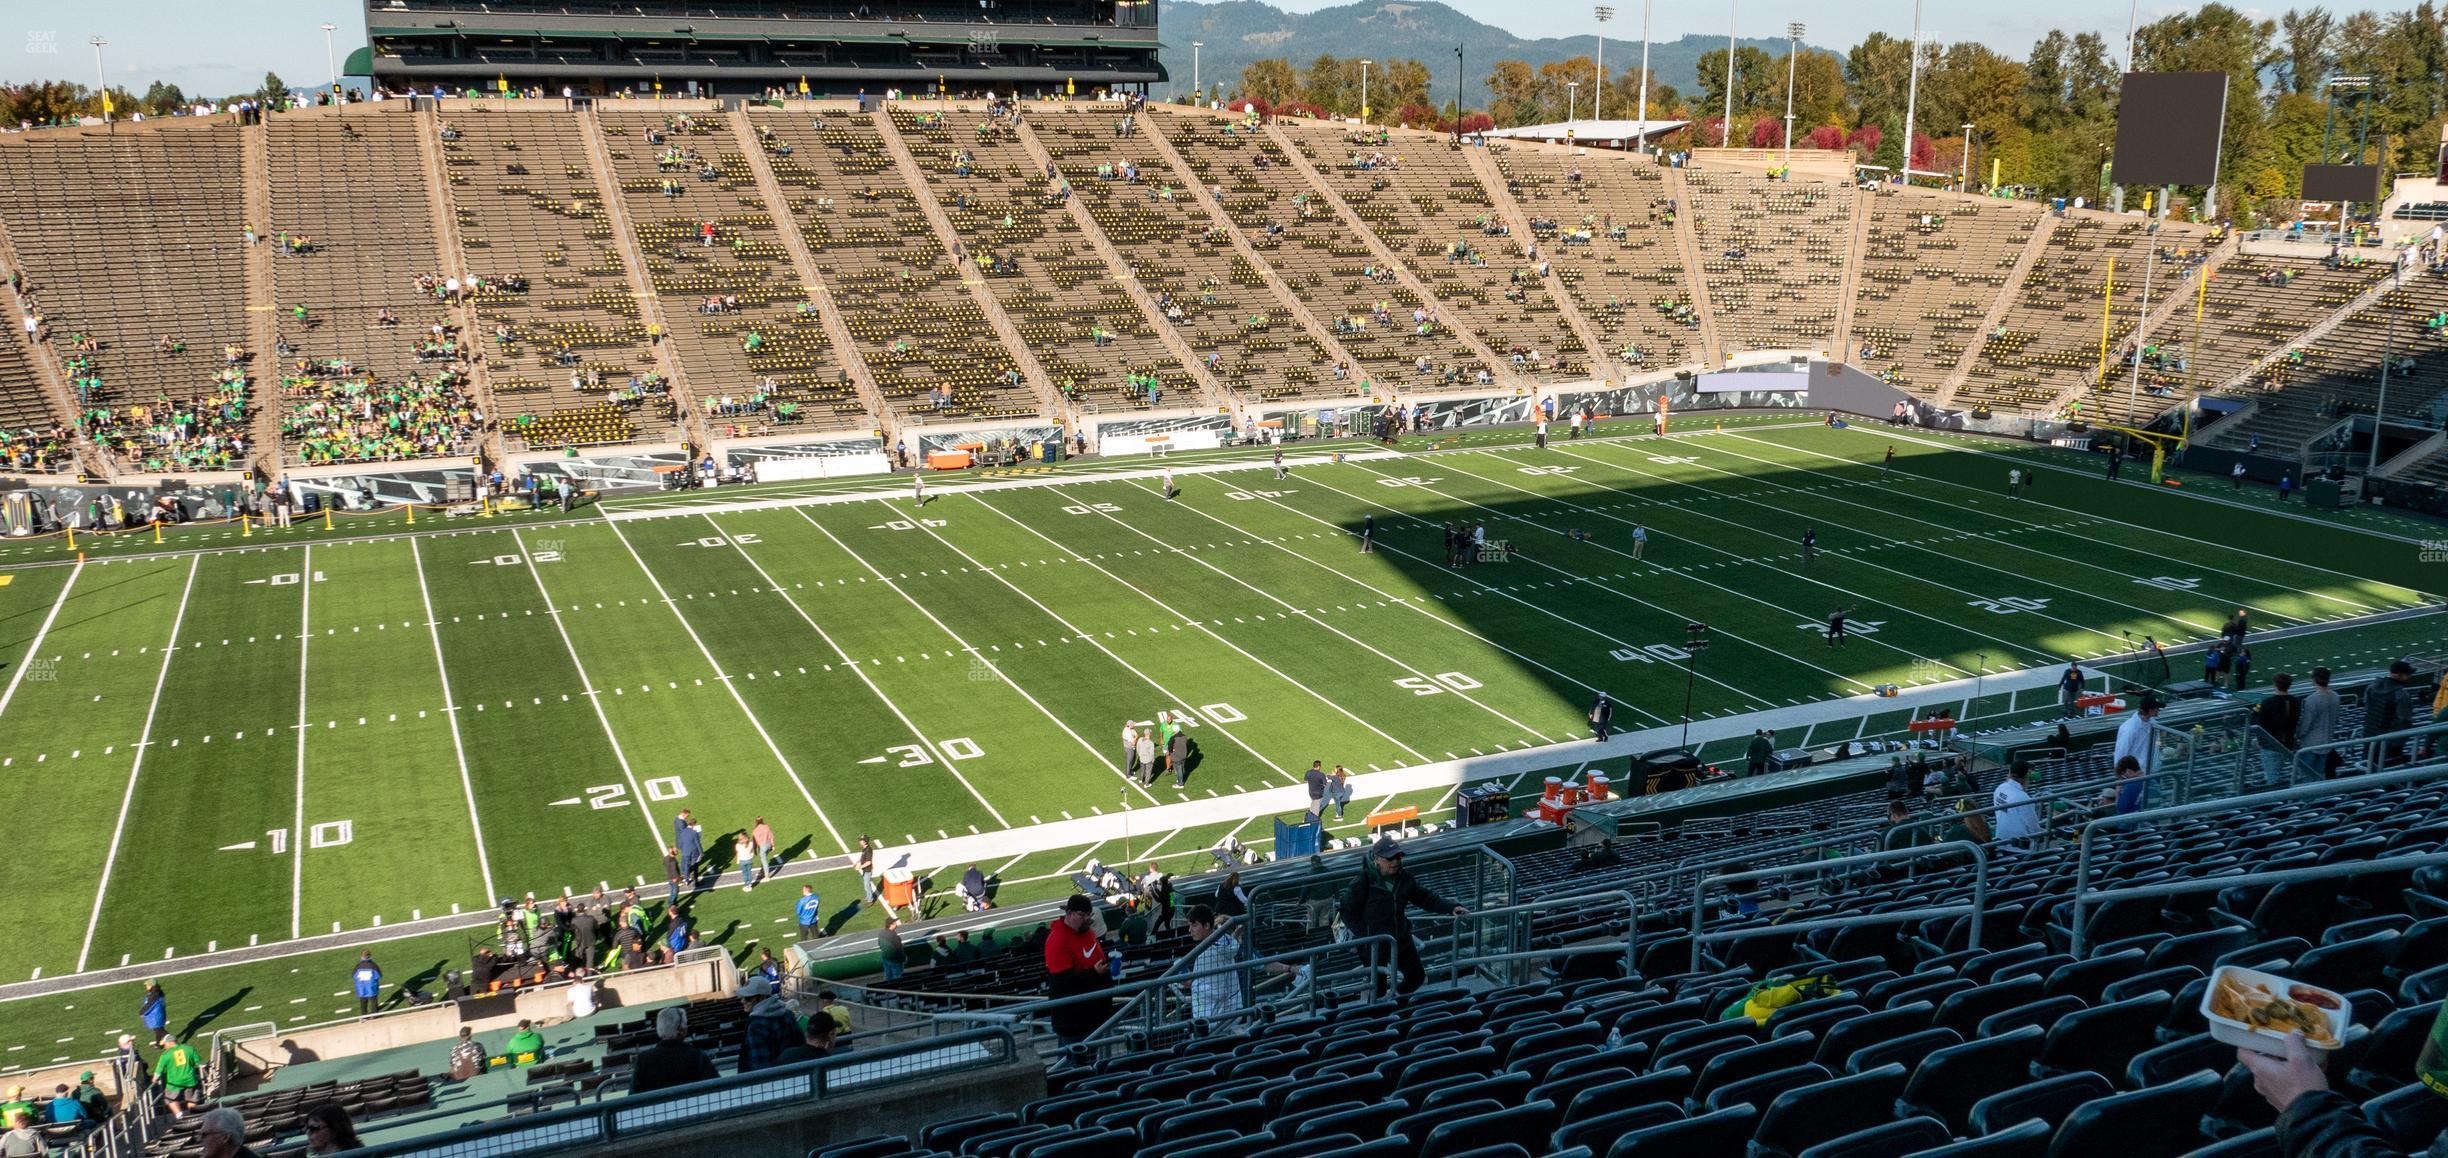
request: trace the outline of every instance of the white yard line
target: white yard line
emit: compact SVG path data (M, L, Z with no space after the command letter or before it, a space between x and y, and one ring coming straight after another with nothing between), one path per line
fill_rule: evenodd
M1170 701L1187 711L1192 698L1177 694L1120 656L1087 631L1058 613L994 568L938 534L921 519L913 519L911 524L969 563L975 571L993 578L1063 627L1070 637L1086 642ZM1300 778L1256 750L1253 746L1234 735L1226 724L1206 719L1206 726L1211 727L1264 766L1289 780L1298 782Z
M720 501L681 507L621 510L598 508L604 522L683 517L906 498L912 493L905 485L892 488L810 496ZM1269 459L1256 458L1168 467L1160 461L1149 467L1116 471L1099 477L1096 481L1157 477L1169 469L1180 477L1235 471L1272 470ZM1030 489L1072 485L1080 480L1057 473L1049 476L953 483L929 495L930 499L1012 489ZM1373 460L1399 460L1408 456L1403 452L1384 449L1357 449L1368 444L1354 442L1351 449L1320 448L1327 457L1287 458L1287 465L1322 465L1337 454L1346 461Z
M418 576L422 609L427 616L437 673L445 699L443 712L448 722L458 769L467 805L476 852L485 889L484 897L490 902L502 896L495 888L462 735L458 720L458 708L448 673L426 576L422 568L421 549L416 540L411 538L412 564Z
M2044 660L2050 657L2042 649L1988 634L1966 626L1962 622L1946 620L1920 611L1899 600L1884 599L1877 601L1901 613L1990 641L2006 649L2009 656L2019 651ZM1987 597L1918 574L1887 566L1857 555L1843 554L1840 558L1923 585L1975 599ZM1640 478L1658 480L1677 487L1692 485L1612 460L1575 453L1565 448L1551 448L1564 455ZM1692 515L1754 534L1765 534L1757 529L1693 506L1676 505L1640 494L1638 501L1678 513ZM2110 641L2121 642L2121 638L2078 623L2043 614L2039 616L2075 630L2097 635ZM1843 594L1849 599L1860 599L1859 595L1847 589L1813 579L1799 569L1788 569L1790 575ZM1748 561L1739 555L1698 539L1686 539L1686 541L1736 560ZM1618 522L1635 522L1593 508L1581 507L1599 516ZM1578 508L1580 504L1558 499ZM1770 507L1783 512L1782 507Z
M2215 633L2216 625L2194 622L2175 612L2162 611L2112 598L2102 591L2053 582L2033 574L1905 543L1903 548L1933 555L1950 565L1974 568L1999 575L2010 582L2034 585L2101 602L2191 631ZM1625 470L1691 488L1719 499L1760 507L1806 523L1836 527L1860 534L1875 542L1897 542L1889 536L1832 517L1809 514L1757 498L1708 489L1696 483L1676 480L1624 465ZM1953 533L1964 533L1964 528L1796 487L1792 487L1696 460L1687 464L1731 479L1755 481L1784 493L1810 496L1869 512L1874 516L1897 519ZM2055 563L2098 571L2128 585L2134 582L2134 574L2085 562L2081 559L2018 544L2002 536L1989 536L1982 540L2007 549L2032 554ZM2104 631L2038 612L2027 612L2107 639L2117 639ZM1699 448L1770 466L1783 465L1712 445ZM2296 621L2297 617L2267 611L2274 618Z
M2163 538L2171 539L2190 545L2203 545L2249 557L2263 563L2297 567L2360 583L2368 583L2404 592L2421 600L2424 593L2393 583L2375 580L2311 563L2280 558L2215 539L2189 537L2146 524L2093 518L2104 525L2133 527ZM2232 569L2221 570L2220 574L2262 584L2285 592L2323 599L2360 612L2385 610L2317 592L2293 588ZM1809 448L1766 442L1762 444L1849 465L1866 465ZM2285 513L2227 503L2215 498L2186 493L2179 496L2207 502L2218 503L2261 514L2285 517ZM2304 520L2350 533L2367 534L2407 542L2399 536L2385 535L2346 525L2315 520ZM1915 475L1922 480L1977 493L1989 493L1969 485L1925 475ZM2138 547L2110 543L2105 545L2153 559L2165 558ZM1825 469L1784 463L1774 463L1779 467L1827 473ZM2010 460L2029 468L2031 461L2018 457ZM1727 450L1722 452L1764 462L1770 462ZM1735 434L1728 437L1747 438L1743 435ZM2153 487L2153 493L2159 493L2161 488ZM1922 441L1905 436L1908 441ZM1976 450L1968 453L1990 453ZM2210 564L2195 564L2206 567Z
M26 652L9 679L5 691L0 691L0 717L4 714L29 669L39 659L40 649L86 564L81 558L75 565L37 631Z
M1178 622L1188 624L1297 689L1422 762L1429 760L1425 754L1385 732L1312 688L1248 652L1206 625L1204 620L1184 613L998 507L978 497L976 505L997 514L1140 596Z
M2013 451L2022 449L2004 436L1959 435L1932 437L1924 433L1896 433L1894 428L1847 424L1845 431L1995 459L2032 469L2036 467L2156 493L2171 493L2168 488L2143 480L2106 480L2090 470L2080 470L2033 455L2025 455L1993 447L1995 441L2007 441ZM2426 540L2281 509L2260 507L2191 488L2172 491L2178 497L2342 531L2419 546Z
M836 842L838 848L846 854L851 848L823 811L787 756L783 753L730 677L682 611L677 600L673 599L617 525L612 528L617 538L699 650L720 684L731 697L816 816Z
M1676 576L1764 606L1783 614L1799 616L1801 622L1810 622L1822 618L1819 614L1797 611L1758 596L1701 578L1696 574L1660 561L1643 557L1636 559L1631 553L1615 547L1592 542L1599 550L1627 559L1645 563ZM1563 496L1538 491L1511 483L1499 478L1471 471L1455 463L1448 463L1450 467L1463 475L1530 496L1541 501L1552 502L1607 520L1628 525L1640 525L1637 520L1623 518ZM2011 642L1922 614L1891 600L1880 600L1883 604L1896 607L1899 611L1925 619L1946 629L1976 635L2011 649L2020 647ZM1864 641L1887 649L1914 660L1927 659L1949 670L1970 674L1968 670L1929 657L1919 656L1908 650L1888 642L1874 634L1863 636ZM1861 596L1853 591L1817 580L1798 569L1788 569L1784 572L1788 577L1836 592L1848 601L1860 600ZM1738 561L1751 562L1740 555L1694 540L1695 544ZM1555 534L1554 529L1518 516L1507 516L1532 527ZM1863 561L1870 567L1911 578L1909 574ZM2022 648L2034 658L2046 660L2047 656L2036 649ZM1569 456L1595 462L1601 461L1573 454L1568 450L1553 448ZM1714 519L1714 517L1694 509L1691 513ZM1664 535L1659 537L1674 539L1681 536ZM1683 508L1667 507L1673 511Z
M1572 616L1565 615L1465 574L1468 568L1449 569L1457 578L1501 597L1534 609L1584 630L1621 648L1636 648L1640 646L1591 627ZM1694 622L1689 617L1625 592L1615 590L1579 574L1524 556L1523 561L1556 573L1570 584L1605 591L1684 623ZM1398 508L1378 505L1366 498L1311 477L1313 484L1350 498L1368 508L1385 510L1389 516L1429 526L1435 525L1432 520ZM1747 702L1773 707L1772 701L1725 682L1712 675L1696 675L1698 680L1720 688ZM1728 631L1723 632L1724 637L1752 646L1781 661L1792 660L1791 656ZM1848 685L1867 691L1869 684L1825 669L1818 669ZM1380 548L1417 560L1419 556L1380 544ZM1453 499L1450 495L1428 490L1442 498Z
M1603 689L1499 643L1458 622L1437 614L1424 605L1425 596L1404 596L1378 587L1356 576L1304 554L1268 537L1252 535L1250 541L1269 547L1358 586L1392 603L1461 634L1490 649L1502 652L1525 664L1592 693L1600 693ZM1236 534L1250 534L1243 529L1192 505L1177 504L1178 508L1208 519ZM1286 510L1340 531L1334 524L1297 508L1285 506ZM1629 707L1633 707L1625 697L1615 697Z
M200 563L200 556L192 560L165 648L152 697L149 702L103 867L76 965L77 973L85 970L109 883L122 842L141 768L152 743L152 731L173 657L180 649L179 634Z
M962 651L995 673L997 678L1088 752L1092 758L1108 769L1127 786L1153 804L1156 798L1115 764L1105 752L1079 734L991 660L985 651L976 647L947 625L927 607L812 517L802 508L795 512L842 551L933 623Z
M1087 509L1174 554L1218 575L1372 654L1417 678L1432 679L1431 673L1399 659L1321 620L1307 608L1300 607L1240 578L1173 544L1107 512L1099 511L1092 505ZM1556 742L1557 737L1551 737L1469 694L1466 690L1447 686L1446 690L1530 736L1545 742ZM1134 488L1153 494L1142 483L1132 483Z
M629 789L629 798L636 803L640 814L649 831L650 843L659 859L666 851L663 834L649 807L650 798L641 787L603 706L603 695L593 684L573 640L564 624L561 610L554 601L518 530L514 529L511 534L545 604L546 614L554 623L581 683L583 696L591 706Z
M293 895L291 935L293 939L301 935L302 919L303 852L307 844L305 814L308 676L308 646L311 640L311 592L315 583L311 562L313 546L309 543L303 551L299 574L301 594L301 635L299 648L297 740L294 819L290 837L293 865Z

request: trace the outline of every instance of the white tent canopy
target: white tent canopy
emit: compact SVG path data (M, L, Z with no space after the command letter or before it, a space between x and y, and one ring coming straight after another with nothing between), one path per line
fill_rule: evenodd
M1610 147L1621 147L1670 133L1689 124L1682 120L1578 119L1574 120L1488 131L1485 135L1490 138L1579 143Z

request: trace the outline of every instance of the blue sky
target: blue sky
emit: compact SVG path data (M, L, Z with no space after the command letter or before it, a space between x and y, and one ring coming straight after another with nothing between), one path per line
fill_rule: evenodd
M65 77L91 85L95 72L90 37L105 37L104 62L115 84L138 86L155 78L167 79L200 96L252 90L269 68L294 85L314 85L328 78L321 23L335 23L334 55L340 58L364 42L363 0L101 0L76 5L55 0L9 0L0 6L0 82ZM2058 0L2049 4L2002 3L1997 0L1924 0L1923 27L1942 41L1979 40L2018 58L2051 27L2097 30L2121 48L2130 0ZM1913 0L1748 0L1736 11L1745 36L1779 36L1787 20L1804 20L1812 43L1846 47L1876 29L1904 36L1913 24ZM1456 9L1527 37L1587 35L1596 29L1589 5L1572 0L1448 0ZM1656 3L1653 30L1660 40L1687 34L1722 35L1728 26L1725 4ZM1641 0L1612 0L1618 11L1609 39L1638 39ZM1339 0L1278 0L1278 6L1301 12L1326 7ZM2143 0L2142 19L2192 7ZM2245 8L2258 17L2283 10ZM2351 11L2358 5L2333 3L2332 9Z

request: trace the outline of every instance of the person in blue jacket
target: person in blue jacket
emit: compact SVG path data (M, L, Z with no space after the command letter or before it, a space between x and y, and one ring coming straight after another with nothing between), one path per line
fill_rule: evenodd
M794 913L801 941L813 940L822 935L822 917L821 900L812 885L803 885L802 893L795 903Z
M366 1016L376 1013L381 984L382 972L368 950L363 952L352 968L351 976L360 1016Z
M158 981L147 981L140 1007L140 1018L151 1039L158 1040L166 1031L167 1016L166 997Z

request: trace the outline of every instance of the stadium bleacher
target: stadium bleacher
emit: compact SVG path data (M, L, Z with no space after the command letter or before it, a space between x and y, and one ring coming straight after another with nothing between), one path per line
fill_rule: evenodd
M1689 204L1684 206L1700 248L1701 276L1728 355L1751 350L1826 349L1833 341L1839 310L1839 288L1851 243L1858 194L1851 187L1808 180L1794 181L1729 170L1691 169L1684 174Z
M1493 158L1531 222L1531 228L1561 280L1608 345L1608 355L1627 365L1653 370L1697 360L1697 317L1672 234L1673 208L1658 166L1648 156L1599 150L1569 153L1491 145Z
M1968 348L1980 342L1979 326L2000 294L2041 216L2037 206L1882 185L1870 193L1868 232L1850 331L1853 363L1898 386L1926 396L1936 395Z

